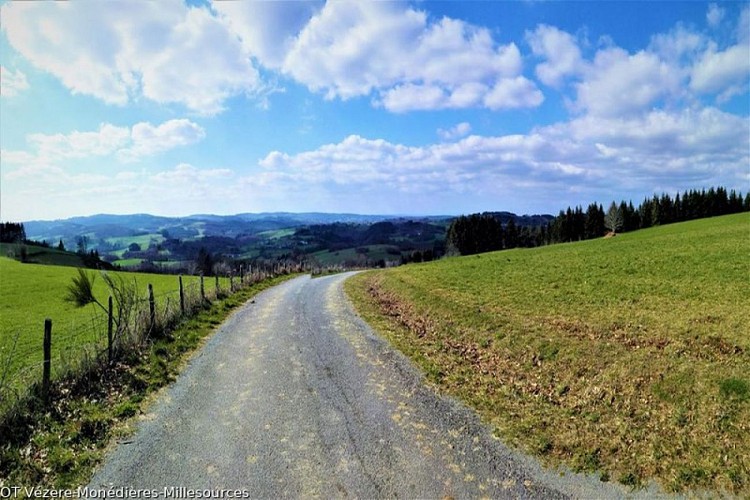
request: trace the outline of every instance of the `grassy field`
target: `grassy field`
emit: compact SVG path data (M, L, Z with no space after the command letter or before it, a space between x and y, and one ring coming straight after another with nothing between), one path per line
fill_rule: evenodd
M596 240L456 258L357 275L346 287L360 313L397 347L416 361L440 388L474 406L505 442L542 457L549 464L564 464L576 470L599 470L603 478L635 486L654 478L668 491L700 490L725 491L747 495L750 491L750 216L746 213L660 227Z
M53 360L75 359L82 348L93 343L101 345L106 337L106 316L94 304L79 309L64 300L68 286L77 272L76 268L48 265L24 264L2 257L0 263L0 376L8 366L8 378L18 379L15 385L24 385L27 379L19 375L32 370L30 376L36 379L42 359L42 343L45 317L53 320L53 332L52 353ZM148 283L153 285L157 309L166 307L168 300L173 306L179 303L179 285L177 276L133 273L112 273L136 284L137 289L143 289L143 297L146 301ZM102 303L106 303L109 292L101 277L96 277L94 294ZM183 280L186 293L198 293L199 277L185 276ZM215 291L215 280L209 279L204 283L207 293ZM53 374L66 363L53 363ZM228 280L222 279L219 286L229 287ZM95 270L89 273L98 274Z
M28 245L24 245L26 249L28 262L33 263L51 265L79 267L83 265L82 259L79 255L69 252L57 250L56 248L50 248ZM18 256L20 253L21 246L16 244L0 243L0 257Z

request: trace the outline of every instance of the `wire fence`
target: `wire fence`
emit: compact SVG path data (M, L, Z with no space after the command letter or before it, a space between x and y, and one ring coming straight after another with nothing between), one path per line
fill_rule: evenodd
M173 330L182 320L195 314L212 302L230 295L241 289L280 275L305 272L319 273L324 271L301 265L284 264L253 270L226 277L191 277L175 276L178 285L166 291L157 289L149 283L147 295L123 281L119 284L122 288L113 290L114 299L110 296L108 309L103 303L88 316L58 321L51 317L51 337L46 341L45 324L18 324L8 333L13 339L0 347L0 416L22 398L30 396L48 399L50 383L72 374L79 373L92 366L109 366L125 351L136 348Z

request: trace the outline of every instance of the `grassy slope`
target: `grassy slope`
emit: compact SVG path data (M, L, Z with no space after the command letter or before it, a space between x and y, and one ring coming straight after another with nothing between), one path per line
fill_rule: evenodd
M82 267L83 265L81 257L75 253L57 250L56 248L48 248L29 245L25 245L27 252L27 260L31 263L50 265L67 266ZM19 254L21 245L0 243L0 256L5 257L11 254Z
M750 340L747 323L750 310L750 214L740 214L644 230L607 239L457 258L357 276L346 285L360 312L400 349L417 361L440 387L476 407L506 441L555 463L565 463L576 469L595 470L633 486L645 479L656 478L668 489L705 488L750 492Z
M75 357L77 350L93 342L101 342L106 334L106 320L101 310L92 304L79 309L64 300L70 280L77 275L77 269L70 267L24 264L0 256L0 376L9 352L17 336L17 344L12 358L10 376L26 367L35 367L41 363L44 319L50 317L53 321L52 355L54 360L62 355ZM179 287L177 276L133 273L112 273L128 280L135 280L138 288L143 289L143 298L147 298L147 285L152 283L158 307L164 307L169 299L174 305L179 299L178 293ZM94 295L105 304L109 293L102 279L98 278L95 282ZM184 287L197 294L198 277L184 276ZM205 281L206 293L213 291L215 284L212 278ZM53 363L53 373L62 365ZM221 280L222 286L228 287L228 280Z

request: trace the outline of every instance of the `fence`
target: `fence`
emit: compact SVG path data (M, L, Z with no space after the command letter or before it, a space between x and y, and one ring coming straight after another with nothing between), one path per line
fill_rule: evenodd
M149 282L146 295L139 291L126 312L122 310L123 304L111 296L87 321L55 322L54 318L49 318L37 326L40 336L15 334L14 340L6 352L0 352L0 415L10 407L14 401L29 393L31 388L38 387L38 394L45 403L49 403L51 381L96 363L109 367L121 352L171 331L181 320L194 314L211 301L228 296L241 289L264 280L284 274L319 271L303 265L279 264L256 269L240 269L238 274L222 278L191 277L192 282L186 283L182 275L174 277L178 287L162 293Z

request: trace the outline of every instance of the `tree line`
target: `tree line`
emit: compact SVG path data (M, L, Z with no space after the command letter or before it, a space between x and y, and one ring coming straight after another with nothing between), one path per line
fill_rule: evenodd
M26 234L24 226L22 223L2 222L0 225L0 243L22 243L26 241Z
M456 218L447 229L446 245L450 254L466 255L519 247L534 247L549 244L584 240L601 237L609 232L613 234L684 221L750 211L750 192L743 197L741 193L721 187L704 190L690 190L672 197L667 194L655 195L650 198L646 197L637 208L631 202L612 202L606 212L601 204L590 203L585 211L579 206L562 210L549 224L534 227L516 225L512 218L504 226L495 214L489 213L473 214Z

